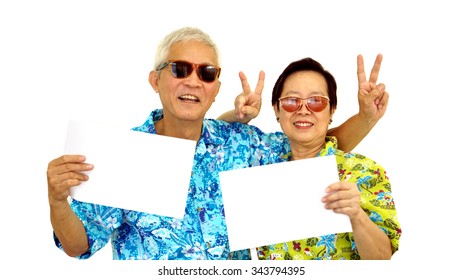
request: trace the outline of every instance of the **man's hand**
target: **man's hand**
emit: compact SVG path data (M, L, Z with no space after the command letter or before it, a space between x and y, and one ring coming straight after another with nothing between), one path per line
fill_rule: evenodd
M86 157L79 155L64 155L51 161L48 165L47 173L48 189L48 194L50 205L63 202L67 202L67 198L70 194L70 188L81 184L82 181L88 181L88 176L81 172L93 169L93 165L84 163Z

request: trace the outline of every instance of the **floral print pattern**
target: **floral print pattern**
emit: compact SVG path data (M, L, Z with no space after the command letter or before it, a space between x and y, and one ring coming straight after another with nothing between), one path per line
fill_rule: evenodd
M286 138L281 132L266 134L253 126L206 119L203 123L202 134L197 144L184 218L179 219L72 200L71 207L83 223L87 233L90 249L85 253L76 258L86 260L111 241L112 245L113 259L122 260L168 260L173 259L180 260L241 259L250 259L248 250L233 253L229 255L228 238L218 172L234 169L261 165L276 161L283 155L289 153L289 145ZM156 134L154 123L163 118L162 110L154 110L143 124L132 129L137 131ZM62 249L59 240L54 236L55 244ZM153 197L154 204L157 198ZM174 151L171 156L176 156ZM156 176L155 170L152 176Z
M385 170L378 164L374 161L362 155L353 153L346 153L337 149L337 143L335 137L327 137L325 146L318 156L335 155L338 166L339 179L356 183L361 193L361 206L375 224L386 233L391 242L393 254L398 250L399 240L402 232L398 220L393 198L392 197L391 186ZM335 233L318 237L312 237L305 239L270 245L257 248L257 253L260 260L356 260L360 259L352 233ZM291 152L280 159L283 161L290 160Z

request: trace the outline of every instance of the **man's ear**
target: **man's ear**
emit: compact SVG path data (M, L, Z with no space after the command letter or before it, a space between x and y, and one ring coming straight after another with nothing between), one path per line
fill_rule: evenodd
M216 97L218 93L219 93L221 85L221 81L218 81L217 86L217 90Z
M158 75L158 71L154 71L154 70L149 73L149 82L155 91L158 92L159 85L158 84L159 79Z
M217 81L216 86L216 91L214 97L214 101L215 103L215 98L216 98L220 90L221 84L221 82L219 81Z

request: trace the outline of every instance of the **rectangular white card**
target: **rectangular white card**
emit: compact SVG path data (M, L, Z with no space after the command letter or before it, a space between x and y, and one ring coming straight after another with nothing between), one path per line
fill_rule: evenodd
M230 245L232 251L284 242L335 233L352 231L348 216L325 209L321 200L325 193L325 189L331 184L339 181L335 156L320 157L255 167L221 172L220 178Z
M86 156L86 162L94 165L94 169L87 172L89 180L71 189L71 196L78 200L99 204L178 218L183 218L185 209L196 145L195 141L135 131L115 124L71 120L69 123L64 152L68 154L81 154Z

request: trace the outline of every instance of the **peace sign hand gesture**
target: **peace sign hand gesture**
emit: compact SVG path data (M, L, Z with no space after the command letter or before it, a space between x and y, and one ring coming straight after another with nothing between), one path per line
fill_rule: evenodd
M243 92L236 97L234 105L236 106L234 112L238 122L247 123L254 118L257 117L260 111L262 100L262 93L264 85L265 75L264 71L260 71L258 81L254 91L252 91L247 80L246 75L242 72L238 73L241 81Z
M364 69L364 63L362 54L357 56L357 68L358 84L359 88L358 93L359 111L359 115L371 123L376 123L385 113L388 104L389 94L385 90L385 85L381 83L377 85L377 81L383 57L381 54L378 54L370 74L369 80L367 81Z

